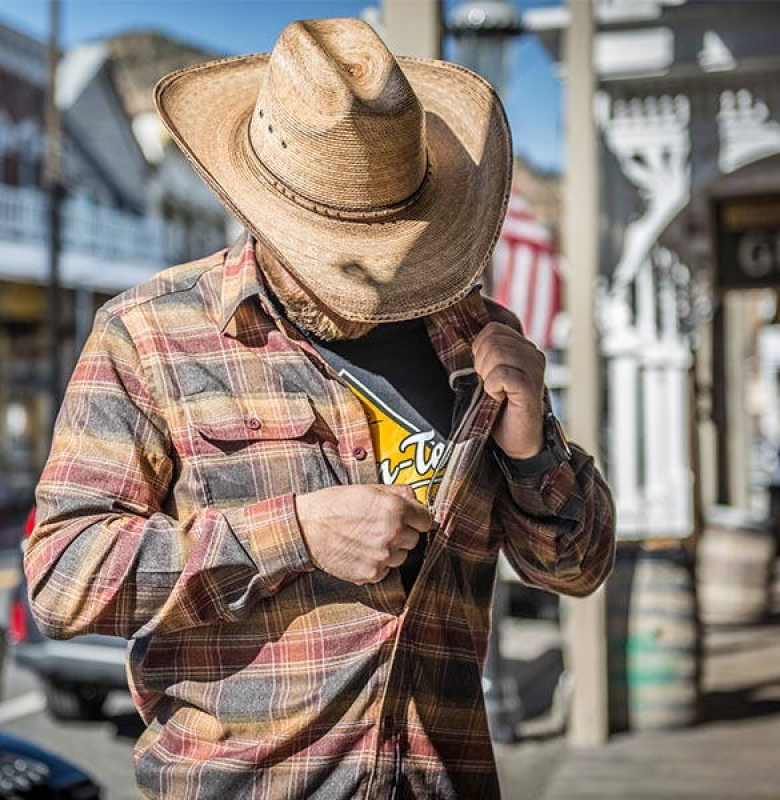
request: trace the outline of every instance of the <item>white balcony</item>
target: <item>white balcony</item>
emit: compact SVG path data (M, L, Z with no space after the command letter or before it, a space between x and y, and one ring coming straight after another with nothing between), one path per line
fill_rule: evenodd
M224 244L215 233L213 226L203 226L203 233L159 218L142 217L97 204L83 194L64 200L62 208L62 251L60 268L62 285L69 287L81 287L99 291L118 291L141 282L167 266L211 252ZM48 255L47 246L48 204L47 195L38 188L14 187L0 184L0 280L18 280L34 283L45 283L48 278ZM200 240L193 242L193 237L200 233Z

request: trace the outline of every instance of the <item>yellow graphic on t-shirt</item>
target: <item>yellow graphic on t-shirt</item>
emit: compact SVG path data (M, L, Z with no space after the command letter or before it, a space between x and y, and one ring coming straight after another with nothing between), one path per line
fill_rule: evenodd
M431 484L435 471L445 454L446 444L433 429L422 430L391 408L346 370L341 370L340 375L349 382L352 390L364 406L369 423L380 479L385 484L404 484L412 486L419 501L433 500L443 472L440 470L432 486Z

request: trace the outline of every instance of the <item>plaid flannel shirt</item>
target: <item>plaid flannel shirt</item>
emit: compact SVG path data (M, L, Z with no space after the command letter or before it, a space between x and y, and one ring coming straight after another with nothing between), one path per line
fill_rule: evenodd
M590 457L574 444L572 460L540 474L514 478L484 448L500 404L482 392L454 445L437 500L437 525L418 579L407 598L397 570L377 585L352 585L313 567L296 518L294 495L344 483L379 483L369 429L360 401L267 299L249 235L230 250L168 270L109 302L100 312L69 384L57 423L51 453L37 489L38 521L23 559L34 615L45 634L58 639L93 632L129 638L127 669L131 693L146 726L133 751L137 782L144 797L276 800L299 798L497 798L499 793L481 686L497 557L501 547L522 579L532 585L571 595L586 595L605 579L614 557L612 496ZM461 303L425 318L430 337L461 398L476 390L462 370L473 369L471 342L490 317L482 297L474 292Z

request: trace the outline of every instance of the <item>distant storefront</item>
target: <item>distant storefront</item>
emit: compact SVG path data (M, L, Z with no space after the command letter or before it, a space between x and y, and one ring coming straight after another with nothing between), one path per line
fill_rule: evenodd
M595 0L598 29L594 50L599 86L595 107L601 142L601 269L597 315L605 375L605 465L615 494L619 535L621 539L686 538L696 533L703 509L718 503L765 511L767 483L780 445L780 399L777 290L780 285L780 54L775 33L780 27L780 4L769 2L733 3L681 0ZM569 15L565 8L542 8L526 13L523 23L538 35L557 61Z
M96 309L115 294L150 277L162 268L212 252L226 244L227 215L161 132L161 125L149 117L152 85L159 76L148 49L155 51L161 71L195 61L203 54L158 35L137 35L81 46L63 55L58 72L58 98L64 121L63 168L66 194L62 207L62 250L59 267L61 290L58 294L60 360L67 377L91 328ZM27 503L49 448L51 404L47 221L47 198L41 177L44 146L43 119L46 73L45 48L39 41L0 24L0 507ZM132 59L137 52L147 53L143 60Z

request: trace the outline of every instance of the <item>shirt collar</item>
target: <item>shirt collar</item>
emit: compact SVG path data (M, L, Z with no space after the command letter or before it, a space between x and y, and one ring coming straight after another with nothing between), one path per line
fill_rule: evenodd
M275 320L279 317L279 313L269 297L255 255L255 238L245 230L228 251L224 262L220 300L220 330L225 332L233 321L238 309L244 301L253 296L258 298L265 312Z
M473 360L472 343L480 331L490 320L489 314L478 285L473 287L466 297L452 305L425 317L430 339L448 374L456 376L460 384L468 385L470 380L467 374L473 370Z

